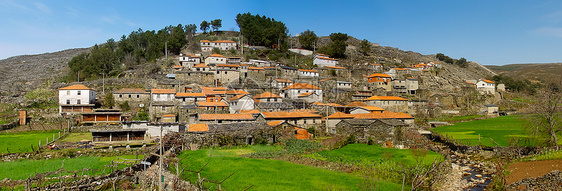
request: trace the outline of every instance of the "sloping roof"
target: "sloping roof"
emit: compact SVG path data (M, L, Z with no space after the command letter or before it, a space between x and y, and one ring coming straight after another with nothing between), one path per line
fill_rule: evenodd
M215 43L237 43L235 41L227 40L218 40L214 41L211 42Z
M282 90L293 89L322 89L318 87L307 83L295 83L291 85L282 89Z
M372 113L352 114L348 114L351 115L355 118L353 119L412 119L414 118L410 115L405 113L399 112L401 113L396 113L389 111L385 111L381 113Z
M176 117L176 115L172 114L164 114L166 115L162 115L162 117Z
M281 98L281 96L279 96L279 95L268 92L264 92L264 93L256 95L257 96L253 96L254 99L267 98Z
M250 100L251 99L254 100L252 98L247 95L249 94L240 94L238 95L237 95L227 100L230 100L228 101L238 100L244 97L244 96L248 96Z
M251 115L253 114L199 114L199 120L216 120L214 119L221 120L254 120L254 117Z
M354 118L351 114L346 114L341 112L337 112L333 114L328 116L327 118L330 119L338 119L351 118L349 119Z
M315 114L308 112L262 112L262 113L266 119L276 119L295 118L321 118L321 116L317 114Z
M61 88L58 90L92 90L96 91L95 90L88 87L84 85L80 84L74 84L76 85L72 85Z
M257 114L261 113L259 110L255 109L251 110L239 110L239 113L253 114Z
M373 106L361 106L357 108L362 108L367 110L370 111L384 111L384 109L379 107Z
M206 40L200 40L200 42L210 42L212 41Z
M176 93L174 89L153 89L151 90L153 94L174 94Z
M189 124L188 128L188 132L195 132L208 131L209 129L207 124L203 123L204 124Z
M203 64L197 64L192 67L196 68L200 68L209 67L207 65Z
M483 81L487 83L491 83L495 84L495 82L485 79L480 79Z
M224 59L225 56L218 54L212 54L207 57L223 57Z
M279 82L292 83L292 81L288 79L282 79L276 78L278 79L274 79Z
M226 90L225 93L228 94L248 94L250 93L243 90Z
M313 70L299 69L299 71L303 72L307 72L318 73L318 71L314 70Z
M391 78L391 76L387 74L375 73L370 75L369 74L368 78L378 77Z
M325 57L316 57L319 59L332 60L337 61L337 59Z
M182 66L180 65L173 65L172 68L182 68Z
M267 123L269 126L276 126L284 122L283 120L277 120L275 121L271 121Z
M352 102L346 105L346 107L354 107L363 106L367 106L367 104L363 102L359 101L356 101Z
M179 97L205 97L205 94L203 93L176 93L176 95L174 96Z
M297 96L300 97L305 97L309 96L315 92L309 92L307 93L303 93Z
M199 107L216 107L214 106L221 107L227 107L227 104L224 102L196 102L196 105Z
M393 101L407 101L407 99L395 96L375 96L377 95L373 96L369 98L365 99L367 101L372 100L376 100Z
M405 68L392 68L395 70L409 70L411 69Z
M138 88L124 88L116 91L113 92L116 93L150 93L148 92Z
M264 68L260 67L248 67L248 70L266 70Z

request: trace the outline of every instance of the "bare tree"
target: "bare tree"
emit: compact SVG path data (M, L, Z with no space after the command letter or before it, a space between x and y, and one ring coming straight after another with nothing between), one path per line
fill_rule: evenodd
M562 125L560 122L561 118L562 106L562 98L561 85L562 83L558 82L559 83L550 83L542 90L538 94L537 102L533 106L534 116L533 114L530 121L531 123L532 133L539 136L545 136L549 137L548 143L552 146L556 146L558 150L558 140L557 133L562 132Z

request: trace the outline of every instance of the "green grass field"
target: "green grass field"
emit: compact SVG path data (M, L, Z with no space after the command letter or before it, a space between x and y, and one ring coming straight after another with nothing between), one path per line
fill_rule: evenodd
M15 133L8 134L6 133L0 134L0 153L8 153L8 148L10 153L15 153L32 152L31 146L32 144L35 151L38 147L38 145L40 139L43 146L45 143L47 138L49 138L49 141L52 141L53 134L55 134L55 138L58 138L58 131L39 132L30 132Z
M222 184L222 188L229 190L242 190L253 185L252 190L362 190L359 185L363 184L364 179L358 176L309 166L296 164L284 161L264 159L247 158L238 156L241 154L247 154L256 150L274 150L279 148L254 148L253 146L249 148L239 148L232 151L227 149L219 150L207 150L189 151L183 152L180 158L188 155L182 164L187 169L198 171L206 162L210 162L201 173L201 176L213 180L222 180L227 177L232 173L236 173ZM397 190L401 189L401 185L381 181L377 183L381 190ZM197 178L197 174L189 172L185 172L183 178L191 181L196 182ZM212 187L216 190L215 184L205 184Z
M79 142L82 140L92 140L92 134L89 132L83 132L79 133L71 133L69 134L65 137L57 141L60 142L73 142L71 143Z
M123 161L125 160L120 160L116 157L79 157L75 158L65 159L64 158L45 160L24 160L13 162L6 162L0 163L0 179L8 178L16 180L29 178L37 173L50 172L54 171L60 168L64 164L64 170L75 171L81 170L85 168L102 170L106 167L104 165L110 164L112 160L119 161ZM135 159L136 155L123 155L117 157L121 158L130 159ZM143 159L143 156L139 154L139 159ZM125 167L125 165L120 165L120 169ZM109 167L105 173L109 173ZM103 172L97 172L98 175Z
M446 136L449 136L459 141L463 144L475 145L492 146L509 146L510 139L519 138L528 136L524 129L525 120L523 119L521 115L514 115L512 116L504 116L493 118L458 123L450 126L444 126L432 129L436 132ZM520 143L522 146L534 143Z
M457 116L453 116L449 115L441 118L435 119L437 121L454 122L466 121L473 120L477 118L481 118L485 116L481 115L475 115Z
M384 160L390 160L407 165L415 165L419 161L423 161L424 164L428 165L432 163L436 158L438 163L443 160L443 156L432 151L406 149L384 148L379 145L350 144L339 149L326 151L322 151L312 154L312 157L322 157L320 159L331 161L346 161L350 163L355 163L372 164L372 163Z

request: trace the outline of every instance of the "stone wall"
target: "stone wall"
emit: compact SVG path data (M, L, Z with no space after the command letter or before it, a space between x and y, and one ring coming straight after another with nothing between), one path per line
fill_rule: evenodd
M19 123L19 119L15 121L7 124L0 125L0 131L5 130L11 129L17 127Z

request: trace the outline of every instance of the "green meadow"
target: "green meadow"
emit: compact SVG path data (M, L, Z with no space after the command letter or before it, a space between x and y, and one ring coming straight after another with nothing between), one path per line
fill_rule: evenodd
M461 144L491 146L509 146L511 141L520 138L529 138L524 128L526 122L521 115L513 115L511 116L503 116L495 118L491 118L466 122L457 123L453 125L434 128L433 131L446 136L458 140ZM529 142L519 142L518 144L522 146L532 145L535 143Z
M8 178L16 180L25 179L38 173L50 172L55 171L61 167L69 171L77 171L85 168L92 169L104 170L105 165L111 164L112 161L117 161L124 162L121 159L135 159L136 155L121 155L123 156L111 157L87 157L67 158L63 158L44 160L23 160L12 162L6 162L0 163L0 179ZM100 174L104 171L92 172L88 173L86 170L85 175L89 175ZM119 165L120 170L125 167L125 165ZM143 155L138 155L139 159L143 159ZM110 172L109 168L106 169L106 174ZM132 161L127 160L128 163Z
M419 162L423 162L423 164L428 165L432 163L436 158L438 163L443 160L443 156L432 151L408 149L384 148L380 145L349 144L339 149L326 151L322 151L312 154L312 157L319 157L317 158L334 162L337 161L344 161L348 163L359 164L370 164L385 160L389 160L409 166L415 165Z
M248 154L257 151L265 151L279 150L279 147L265 146L254 147L254 145L246 148L227 149L215 150L214 149L183 152L178 158L187 156L181 165L187 169L197 171L208 162L209 164L201 171L201 176L213 180L221 181L227 177L232 173L235 173L221 185L223 189L232 190L242 190L253 185L252 190L362 190L361 185L365 184L366 179L352 173L337 172L315 167L297 164L285 161L266 159L247 158L240 155ZM396 184L384 181L378 181L377 186L382 190L401 190L401 184ZM197 182L197 174L190 172L184 172L182 177L193 182ZM217 188L213 184L207 183L206 185L210 187Z
M17 153L32 152L32 145L34 150L37 150L40 139L42 145L46 145L47 137L51 142L53 138L53 133L57 139L59 131L50 131L46 132L28 131L30 132L13 133L7 134L9 133L4 133L0 134L0 153L8 153L8 149L10 153Z

